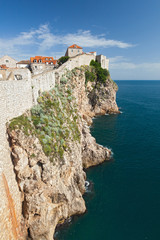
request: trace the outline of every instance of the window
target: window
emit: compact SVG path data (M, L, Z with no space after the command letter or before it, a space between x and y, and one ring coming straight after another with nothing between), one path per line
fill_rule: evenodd
M45 63L48 65L48 62Z
M48 60L48 58L44 59L47 60Z
M35 59L32 61L35 63L37 63L37 60Z
M42 60L40 58L39 63L42 63Z
M70 51L73 52L73 49Z
M4 78L3 77L1 73L0 75L0 79Z
M52 65L53 65L53 62L49 63Z
M79 50L78 51L79 53Z
M35 69L37 69L37 66L35 66Z
M48 59L51 60L52 60L52 58Z
M9 60L6 60L6 62L9 62Z

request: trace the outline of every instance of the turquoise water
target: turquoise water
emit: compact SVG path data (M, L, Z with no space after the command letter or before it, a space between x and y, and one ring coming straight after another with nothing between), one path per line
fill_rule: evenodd
M87 213L79 217L74 217L70 225L62 228L57 234L57 240L160 240L160 81L117 81L119 88L117 96L117 102L123 113L119 115L103 116L96 118L91 129L92 134L96 139L98 143L111 148L114 154L112 161L106 162L87 171L87 177L91 184L90 192L86 193L85 197L87 208Z

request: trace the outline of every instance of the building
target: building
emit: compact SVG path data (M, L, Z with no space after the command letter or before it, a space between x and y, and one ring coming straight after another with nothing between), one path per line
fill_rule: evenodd
M31 77L31 73L29 69L25 68L26 69L14 68L0 68L0 81L13 80L29 80Z
M9 56L7 55L6 55L1 58L0 59L0 65L6 65L6 67L11 68L16 68L17 61Z
M109 59L105 57L107 56L101 55L97 55L96 58L97 62L101 63L101 67L104 69L107 69L108 71L109 67Z
M95 52L89 52L89 54L91 54L95 56L98 54L94 51Z
M69 47L67 49L65 56L72 57L76 56L83 53L83 48L75 44L74 44Z
M94 56L93 59L94 60L100 63L102 68L107 69L108 71L109 67L109 59L105 57L107 56L101 55L97 55L97 53L95 51L87 53L85 53L83 52L83 48L75 44L74 44L67 48L67 50L65 56L67 56L71 58L79 55L84 55L83 60L84 58L84 63L82 63L82 65L86 65L86 61L87 63L89 58L86 56L90 55Z
M23 60L21 61L16 64L17 66L17 68L29 68L30 64L30 60Z
M31 57L30 59L30 63L31 69L34 74L37 74L42 72L46 70L53 69L57 66L57 60L56 60L52 57L36 56L35 57Z

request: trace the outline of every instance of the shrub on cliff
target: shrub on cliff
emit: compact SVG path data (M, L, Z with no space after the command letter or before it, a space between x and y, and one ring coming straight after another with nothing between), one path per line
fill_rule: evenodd
M91 59L90 66L92 66L96 68L96 69L101 67L101 64L96 61L92 60Z
M92 60L91 60L90 64L90 68L86 69L85 75L86 79L86 84L89 81L103 84L105 83L107 79L110 75L109 71L107 69L103 69L101 66L101 64L96 61Z
M76 100L73 95L72 87L72 81L73 73L67 72L66 76L61 77L60 81L62 86L56 85L54 88L47 92L43 92L37 100L38 104L34 106L31 110L27 115L23 115L12 120L9 126L10 130L19 129L23 131L25 135L34 135L38 137L43 149L44 153L49 157L50 161L55 162L57 159L63 162L63 155L65 151L71 152L70 146L70 142L75 141L80 143L80 134L78 126L79 121L80 117L77 110L77 105Z
M61 65L67 61L68 61L69 57L67 56L63 56L58 60L58 64Z
M89 81L92 82L94 82L96 77L94 73L90 71L87 70L85 73L86 83Z

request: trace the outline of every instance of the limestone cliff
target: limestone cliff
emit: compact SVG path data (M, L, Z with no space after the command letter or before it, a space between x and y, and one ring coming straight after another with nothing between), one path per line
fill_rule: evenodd
M116 102L116 91L114 83L109 79L103 84L97 88L94 84L89 82L86 85L85 76L85 72L83 68L77 68L70 72L66 70L57 86L52 90L41 95L38 100L39 104L22 116L12 120L8 125L8 133L12 156L13 163L20 192L22 196L23 222L25 226L28 239L41 240L49 240L53 239L55 229L58 224L72 215L84 213L86 209L84 200L82 196L85 191L85 183L86 175L83 169L100 163L106 160L110 159L111 151L97 144L94 138L91 136L88 125L92 122L92 117L99 114L104 114L107 112L118 112L118 108Z

